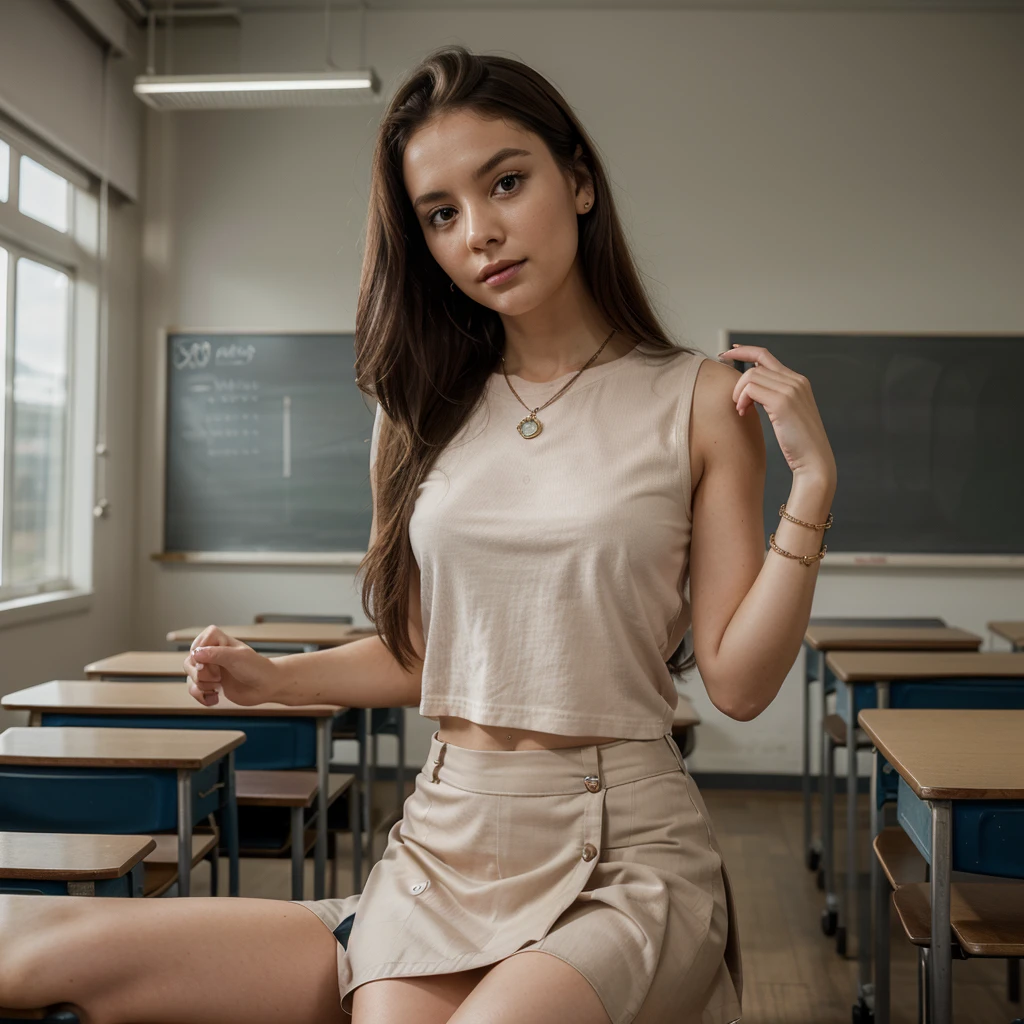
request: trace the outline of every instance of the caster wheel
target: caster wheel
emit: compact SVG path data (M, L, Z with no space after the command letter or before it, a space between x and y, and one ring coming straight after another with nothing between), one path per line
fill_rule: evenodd
M864 1002L862 998L852 1007L852 1024L873 1024L874 1020L874 1015L870 1008Z
M846 930L845 926L841 926L836 929L836 952L841 957L846 957Z
M815 849L807 849L805 856L805 863L808 870L813 872L818 870L820 862L820 852Z
M836 934L837 926L837 912L833 910L823 910L821 916L821 927L824 934L830 937Z
M816 886L819 891L824 891L825 887L825 874L823 868L819 868L817 872L816 881Z

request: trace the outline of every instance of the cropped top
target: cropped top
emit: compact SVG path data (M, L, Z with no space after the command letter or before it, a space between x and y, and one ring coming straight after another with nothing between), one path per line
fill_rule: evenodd
M691 479L688 436L693 391L699 365L708 356L682 351L667 360L649 358L640 344L625 355L585 370L566 393L537 414L543 430L526 440L516 426L527 413L500 372L492 373L479 400L418 488L408 536L420 570L424 655L419 711L424 717L457 716L479 723L568 735L653 739L670 731L678 695L666 664L691 623L687 581L691 524ZM530 410L544 403L576 373L572 371L543 384L508 375ZM378 404L371 441L372 467L382 412Z

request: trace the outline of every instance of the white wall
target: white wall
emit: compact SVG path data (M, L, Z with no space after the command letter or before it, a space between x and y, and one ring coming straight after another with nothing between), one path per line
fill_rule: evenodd
M565 92L606 159L624 221L656 302L679 338L715 354L721 329L884 331L1021 331L1024 327L1024 137L1024 17L1016 14L509 10L505 12L369 11L366 55L391 91L400 75L434 45L459 40L476 50L511 54L535 66ZM160 326L352 329L376 110L352 110L150 115L148 157L139 475L138 642L158 646L168 628L191 623L247 621L260 609L347 613L364 623L350 571L167 568L148 559L159 547L154 400ZM989 618L1024 615L1024 573L833 569L826 558L819 577L814 615L937 615L980 632ZM312 12L248 14L242 31L202 28L175 32L175 70L277 70L322 68L322 17ZM698 679L685 687L705 717L691 766L695 771L799 771L800 668L797 664L774 704L754 723L733 723L712 708ZM341 67L356 65L357 20L336 16L334 60ZM434 723L410 711L409 765L421 765ZM393 746L384 740L380 763L394 763Z

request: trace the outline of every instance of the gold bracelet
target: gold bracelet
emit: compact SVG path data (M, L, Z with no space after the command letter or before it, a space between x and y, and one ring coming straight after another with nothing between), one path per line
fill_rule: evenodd
M827 546L823 543L821 548L818 553L811 555L799 555L791 553L780 548L775 542L775 533L770 534L770 545L773 550L782 555L789 558L801 561L805 566L809 566L814 562L823 558L827 550Z
M824 529L826 530L832 526L833 518L831 511L828 514L826 522L822 524L807 523L792 516L786 510L786 503L784 502L779 509L779 514L791 522L814 529Z

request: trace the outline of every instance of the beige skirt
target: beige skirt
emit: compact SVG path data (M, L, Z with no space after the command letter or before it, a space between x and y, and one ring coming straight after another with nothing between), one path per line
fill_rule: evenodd
M627 740L550 750L482 751L441 742L435 730L426 762L360 894L341 899L297 902L315 913L338 938L338 975L342 1010L350 1015L353 989L374 979L448 974L491 965L519 951L542 950L574 966L595 989L613 1024L731 1024L739 1019L742 982L738 934L728 877L705 805L670 735L654 740Z

